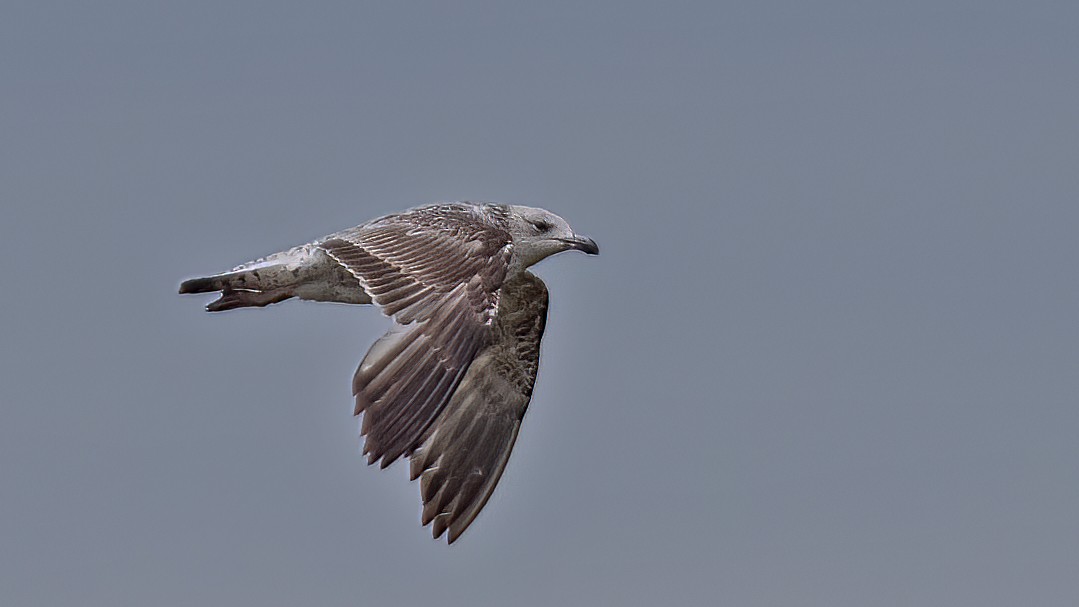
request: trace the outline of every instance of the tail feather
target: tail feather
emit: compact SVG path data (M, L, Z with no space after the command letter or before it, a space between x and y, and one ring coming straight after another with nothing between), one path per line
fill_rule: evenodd
M181 283L179 293L184 294L206 293L215 291L238 290L260 291L274 289L287 286L294 283L297 276L295 272L290 273L285 264L274 266L262 266L253 269L242 266L229 272L187 280Z
M207 311L213 312L224 311L244 307L262 307L289 299L295 295L290 290L282 289L263 291L230 290L225 289L220 297L206 306Z
M296 281L286 280L296 276L283 266L261 267L254 270L238 270L213 276L190 279L181 283L179 294L190 294L220 292L221 296L206 306L207 311L213 312L229 310L244 307L262 307L288 299L295 296Z
M179 289L179 294L192 294L205 293L224 290L226 283L220 274L216 276L204 277L190 279L182 282Z
M221 296L207 306L207 310L213 312L245 307L261 307L295 297L307 300L359 304L371 304L371 299L354 276L314 245L304 245L239 266L228 272L182 281L179 294L191 294L220 292Z

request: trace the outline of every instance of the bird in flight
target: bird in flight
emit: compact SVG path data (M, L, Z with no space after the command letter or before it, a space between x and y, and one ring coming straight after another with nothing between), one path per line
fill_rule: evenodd
M221 293L206 309L212 312L267 305L290 299L375 305L394 320L394 326L371 346L353 377L356 415L363 414L361 429L367 460L384 468L403 456L410 458L410 479L420 479L423 525L431 524L434 539L447 532L452 544L483 509L504 470L533 391L548 305L546 285L526 268L549 256L570 249L598 255L597 243L575 233L564 219L543 209L512 205L464 202L429 205L390 215L242 265L228 272L182 282L179 293Z

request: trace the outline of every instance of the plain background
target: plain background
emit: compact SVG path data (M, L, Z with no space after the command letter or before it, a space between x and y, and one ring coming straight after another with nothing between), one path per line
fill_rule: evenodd
M1077 4L966 2L685 3L215 2L7 2L0 9L0 251L4 258L0 359L0 599L4 605L568 605L1074 605L1079 601L1079 49ZM453 199L495 200L549 207L602 245L600 258L563 254L538 266L553 298L536 395L505 477L485 512L455 547L433 542L419 523L418 491L400 464L384 472L362 464L349 391L353 367L389 323L373 309L291 302L266 309L208 315L205 298L176 296L178 283L416 204Z

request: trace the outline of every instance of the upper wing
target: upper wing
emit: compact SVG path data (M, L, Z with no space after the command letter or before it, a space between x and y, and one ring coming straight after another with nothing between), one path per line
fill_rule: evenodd
M362 432L366 437L364 448L370 463L381 459L383 468L418 445L423 434L447 403L479 350L488 342L511 252L511 237L505 231L477 219L474 208L458 204L420 208L329 236L316 244L355 276L371 299L399 324L371 347L354 376L353 391L356 398L356 414L364 413Z
M489 499L506 465L533 390L538 364L540 342L546 321L548 295L544 282L526 271L503 285L493 340L476 358L446 408L427 432L424 442L411 456L411 477L420 478L423 503L422 520L423 525L433 522L433 536L438 539L448 528L450 544L469 526Z

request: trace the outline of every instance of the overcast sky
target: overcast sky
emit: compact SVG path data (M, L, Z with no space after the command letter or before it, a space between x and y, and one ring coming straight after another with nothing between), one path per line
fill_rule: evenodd
M1079 7L1075 2L479 3L4 2L0 12L0 252L4 259L0 360L0 603L13 606L402 605L1074 606L1079 598ZM216 271L418 203L456 199L494 200L546 207L601 244L602 255L562 254L537 266L553 299L536 392L501 486L470 530L451 548L419 526L419 495L402 464L381 472L362 463L350 389L351 374L367 348L390 324L375 309L297 302L215 315L202 311L207 298L175 295L180 280Z

